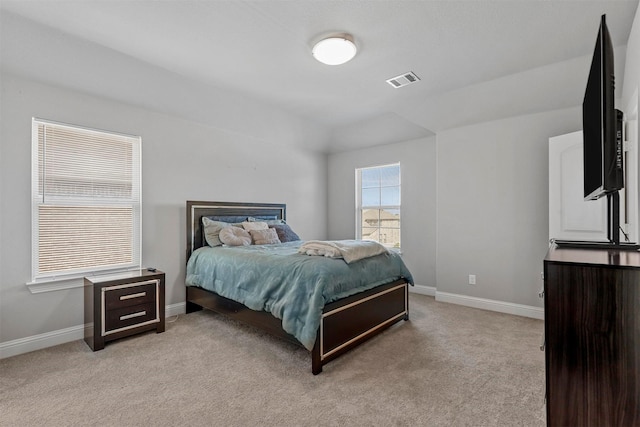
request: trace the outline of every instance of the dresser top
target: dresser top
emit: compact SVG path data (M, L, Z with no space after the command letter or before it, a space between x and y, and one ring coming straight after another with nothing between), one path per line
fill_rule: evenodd
M554 245L549 250L545 258L545 262L569 264L594 265L618 267L640 268L640 251L592 249L559 248Z

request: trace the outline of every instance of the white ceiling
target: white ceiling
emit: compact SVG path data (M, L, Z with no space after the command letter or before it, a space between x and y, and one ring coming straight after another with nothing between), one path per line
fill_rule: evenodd
M75 74L87 61L94 70L101 61L112 63L116 56L186 79L191 84L230 91L296 115L329 131L324 151L338 151L427 136L452 127L523 114L577 106L582 102L584 86L601 14L605 13L616 50L618 89L622 84L625 47L639 0L579 0L373 1L278 1L128 0L26 1L0 0L3 23L2 66L8 71L23 71L29 64L24 53L46 43L32 34L36 31L24 23L48 27L52 46L37 53L42 56L73 40L78 48L45 73L65 86L86 85L81 89L99 93L113 87L103 80L91 82ZM309 52L314 41L331 32L353 33L359 52L352 62L339 66L326 66L315 61ZM411 70L422 79L419 83L395 90L384 80ZM104 56L84 57L83 43ZM28 73L40 78L33 66ZM143 102L139 99L122 99L127 102Z

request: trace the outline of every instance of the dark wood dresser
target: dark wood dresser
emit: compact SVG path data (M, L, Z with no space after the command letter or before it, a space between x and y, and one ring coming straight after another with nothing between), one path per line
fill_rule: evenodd
M103 349L106 342L150 330L155 330L159 333L165 331L165 273L158 271L149 271L145 269L118 274L92 277L84 279L84 300L85 340L91 349L95 351Z
M544 263L545 345L547 426L640 426L640 253L630 251L587 249L560 249L553 246L547 254Z

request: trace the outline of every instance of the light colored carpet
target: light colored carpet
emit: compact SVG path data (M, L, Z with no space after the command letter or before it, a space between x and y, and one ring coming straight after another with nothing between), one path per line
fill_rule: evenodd
M410 321L399 323L382 334L325 366L322 374L314 377L310 371L310 355L306 351L208 311L181 316L161 334L147 333L109 343L104 350L93 353L82 340L6 359L0 361L0 426L90 426L205 425L232 426L544 426L544 354L539 349L544 325L541 321L435 302L431 297L411 294Z

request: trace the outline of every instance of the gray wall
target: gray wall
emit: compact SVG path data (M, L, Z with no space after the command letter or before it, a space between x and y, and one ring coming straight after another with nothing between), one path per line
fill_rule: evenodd
M447 293L535 307L543 305L537 294L541 287L542 262L548 247L548 138L582 129L581 107L576 107L532 114L439 131L435 139L431 138L329 155L328 207L329 238L351 238L355 235L354 202L355 195L354 168L401 160L403 167L403 243L404 259L416 277L417 284L436 287L438 293ZM637 11L627 48L615 48L618 54L626 55L622 89L618 94L622 108L637 107L640 78L640 7ZM476 274L477 285L468 285L468 274Z
M0 224L0 343L83 325L82 288L35 294L31 294L25 283L31 280L31 118L35 117L142 136L143 228L143 265L157 267L167 273L166 303L173 304L184 302L185 250L186 243L185 200L203 200L273 202L287 203L288 222L304 239L322 239L326 237L326 156L297 147L296 143L281 136L285 128L300 129L300 121L292 117L289 124L282 116L274 128L275 135L263 130L264 139L255 138L253 127L243 134L124 104L40 83L3 73L1 77L0 172L1 215ZM311 132L306 139L313 140ZM266 111L265 116L274 117ZM316 129L310 125L310 132Z
M416 284L424 286L436 286L436 141L435 136L405 142L328 155L328 192L329 196L328 211L328 238L333 239L355 239L355 168L373 166L396 162L400 162L402 178L401 199L402 206L401 221L401 240L403 259L414 276Z
M537 294L541 287L542 262L548 246L548 137L581 129L581 109L577 108L517 117L449 130L438 134L437 216L438 220L437 247L437 291L531 306L543 306ZM468 285L468 274L476 274L477 285Z
M581 109L576 108L529 115L443 131L435 137L329 155L328 182L328 234L329 238L353 238L355 234L355 168L400 161L402 166L402 236L403 258L414 275L417 285L437 287L437 291L529 306L543 306L537 294L541 287L542 261L548 247L548 137L581 129ZM468 274L477 275L477 285L468 285Z

